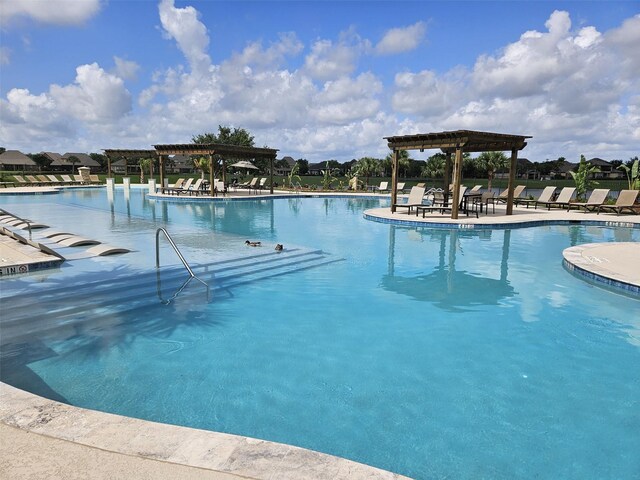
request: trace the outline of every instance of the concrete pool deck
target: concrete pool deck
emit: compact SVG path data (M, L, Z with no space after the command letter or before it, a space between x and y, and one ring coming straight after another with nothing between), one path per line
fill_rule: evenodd
M174 478L195 479L374 479L401 479L405 477L344 459L287 445L239 436L156 423L74 407L40 397L0 382L0 472L12 479L33 478L98 479L117 478L156 479ZM581 223L606 226L640 227L640 215L620 215L519 208L514 209L514 215L506 217L503 206L497 206L494 214L467 217L463 215L456 222L445 216L430 214L425 217L404 213L391 214L389 207L368 210L363 214L369 220L406 226L432 226L463 229L524 227L540 225ZM569 255L570 263L597 276L640 287L640 280L636 272L640 272L640 242L582 245ZM278 192L278 196L326 196L319 192L305 192L301 194ZM255 199L261 197L251 194L243 197ZM30 193L22 187L20 193ZM359 196L373 196L368 192ZM347 193L335 193L343 197Z

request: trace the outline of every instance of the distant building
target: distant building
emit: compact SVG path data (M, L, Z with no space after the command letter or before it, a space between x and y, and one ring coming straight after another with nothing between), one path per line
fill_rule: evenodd
M175 155L171 157L165 164L166 171L169 173L192 173L194 170L194 166L190 156L186 155Z
M617 169L609 162L596 157L591 159L587 160L587 163L598 168L601 172L596 172L593 176L593 178L600 179L612 179L623 178L624 176L623 172Z
M556 171L552 172L553 176L559 178L570 178L571 176L569 172L573 171L577 168L578 164L565 161L561 164L560 164Z
M313 163L309 163L308 168L308 175L322 175L322 171L326 169L326 163L324 160L323 162Z
M31 158L17 150L6 150L4 153L0 154L0 169L5 170L37 170L37 165Z
M69 157L74 156L80 161L74 164L75 167L83 166L91 168L99 168L102 166L97 161L91 158L88 154L84 153L66 153L62 156L68 161Z
M286 162L287 166L282 165L280 166L274 167L274 175L284 176L289 175L293 168L296 162L291 156L286 156L281 159Z

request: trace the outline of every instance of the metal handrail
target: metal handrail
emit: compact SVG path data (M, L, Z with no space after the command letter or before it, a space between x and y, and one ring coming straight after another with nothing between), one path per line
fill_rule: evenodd
M179 294L193 278L205 286L207 290L207 299L209 302L209 285L198 277L195 274L191 268L175 243L165 228L159 227L156 232L156 269L159 269L160 265L159 244L159 234L162 232L170 244L188 272L190 277L167 302L162 299L160 288L160 284L159 271L158 274L158 295L163 302L168 304L179 295Z
M22 218L18 216L3 209L0 209L0 212L2 212L5 214L10 215L19 220L27 224L29 235L29 239L32 239L32 232L31 225L32 221L27 219Z

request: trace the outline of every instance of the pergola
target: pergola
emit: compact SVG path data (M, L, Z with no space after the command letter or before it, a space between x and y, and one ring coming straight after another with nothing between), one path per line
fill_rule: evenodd
M206 155L209 160L209 177L210 194L214 197L214 175L213 171L214 155L220 156L223 162L222 179L226 184L226 156L235 160L250 159L265 159L269 161L270 169L270 193L273 194L273 169L278 150L269 148L261 148L212 143L210 144L173 144L153 145L154 150L139 150L105 149L104 151L107 156L109 177L111 176L111 158L125 158L158 157L159 163L160 185L164 185L164 159L170 155Z
M518 151L523 149L527 145L526 140L529 136L504 134L465 130L456 130L433 133L385 137L392 152L392 171L391 210L395 213L395 206L397 202L398 152L402 150L412 150L439 149L446 154L446 159L444 181L444 188L448 189L449 179L451 168L451 156L455 152L455 158L453 166L453 194L451 219L457 219L460 201L459 194L462 171L462 160L464 152L507 151L511 151L509 174L507 205L507 215L511 215L513 211L513 192L515 185L515 177Z
M108 170L107 174L110 179L112 174L111 167L112 161L119 159L153 158L157 156L156 151L149 149L148 150L142 149L104 149L105 154L107 157L107 166Z

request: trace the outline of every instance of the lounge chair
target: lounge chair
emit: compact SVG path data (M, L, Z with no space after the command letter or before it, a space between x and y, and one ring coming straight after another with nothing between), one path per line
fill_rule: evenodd
M514 189L514 191L513 195L514 201L520 197L524 191L526 187L525 185L517 185ZM507 188L496 197L496 202L499 203L507 203L508 197L508 188Z
M266 184L267 179L266 177L260 179L259 183L253 184L255 185L251 188L256 191L264 189Z
M53 185L54 183L49 178L44 175L36 175L36 178L40 181L42 185Z
M217 196L218 192L226 196L227 190L223 181L215 179L214 182L214 192Z
M387 191L389 190L388 185L388 181L381 181L379 186L373 186L372 185L371 190L379 192Z
M55 184L62 185L64 182L60 180L52 174L47 174L46 176L51 182Z
M172 186L171 184L171 188L181 188L183 185L185 181L185 179L181 177L176 180L176 181Z
M397 183L397 191L403 193L405 193L405 182L400 182L402 183Z
M586 202L576 202L568 204L567 209L570 210L575 207L579 210L583 209L586 211L595 211L599 206L603 205L610 191L609 189L594 189L589 196Z
M13 175L13 178L21 185L25 185L25 186L30 184L30 182L26 181L22 176L18 175Z
M598 205L597 210L598 215L602 211L610 211L614 212L618 215L626 210L633 214L637 214L640 213L640 205L635 205L636 200L640 191L636 190L621 190L614 205Z
M488 205L491 204L492 206L492 213L495 213L495 196L494 192L483 192L480 198L474 198L474 208L476 209L480 206L480 211L482 211L483 207L486 209L484 213L488 215Z
M453 196L450 196L447 200L447 203L439 205L434 202L432 205L421 205L416 207L416 217L421 210L424 218L427 211L438 211L442 214L452 211L452 205L448 201L449 199L453 200ZM478 218L478 211L475 207L475 203L468 205L465 198L467 187L462 184L459 188L459 209L464 211L468 217L469 212L474 212Z
M423 199L425 192L425 188L423 187L413 186L410 192L406 203L398 204L393 205L394 209L403 208L407 208L408 210L407 214L411 214L412 209L423 204Z
M85 180L81 174L74 174L73 177L75 182L79 184L84 184L86 183Z
M537 204L551 201L555 192L556 187L552 186L546 186L543 190L537 199L526 199L522 198L514 199L514 205L526 204L527 209L530 204L534 204L534 208L538 209L537 208Z
M553 207L558 207L563 208L569 205L571 199L576 189L575 187L563 187L555 201L537 201L536 208L538 204L547 206L549 211Z
M65 174L61 174L60 176L63 182L63 184L73 185L77 185L78 183L70 178L70 176Z
M91 174L89 175L90 183L93 184L100 184L102 183L97 174Z
M204 180L202 178L198 178L196 181L187 188L183 188L178 194L183 193L187 193L191 196L192 195L200 195L202 192L201 188Z
M184 181L180 187L168 187L162 188L162 192L165 193L174 194L178 195L188 190L191 186L194 180L193 178L189 178L185 181Z
M475 193L479 192L482 188L482 185L476 185L470 189L469 193Z
M26 179L33 185L35 185L39 186L43 185L43 182L32 175L25 175ZM48 179L47 182L48 184Z

